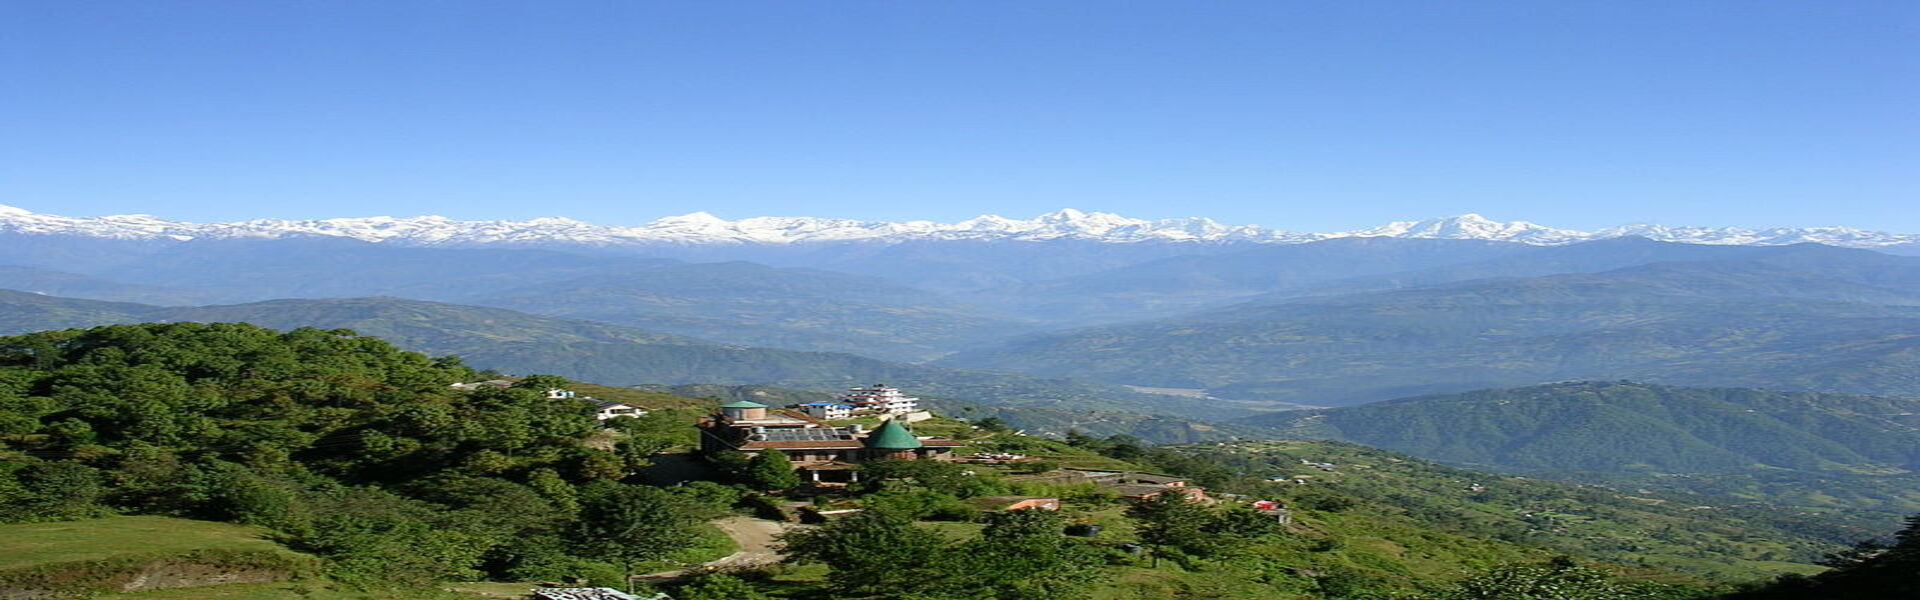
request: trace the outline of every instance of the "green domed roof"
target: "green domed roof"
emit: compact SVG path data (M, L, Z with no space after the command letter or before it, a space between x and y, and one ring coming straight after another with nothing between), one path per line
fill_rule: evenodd
M726 409L730 408L737 409L768 408L766 405L744 400L740 400L731 403L720 405L719 408Z
M922 448L922 444L908 429L897 420L890 419L884 422L871 432L864 440L865 447L886 450L906 450Z

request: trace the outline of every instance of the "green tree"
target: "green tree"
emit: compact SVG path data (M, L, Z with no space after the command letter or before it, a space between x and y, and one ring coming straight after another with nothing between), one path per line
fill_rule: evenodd
M62 461L31 461L24 463L0 462L0 484L0 522L13 522L76 519L107 514L110 510L99 503L106 491L102 484L100 471L76 462Z
M734 450L723 450L707 453L705 456L722 478L730 482L745 485L747 481L748 464L751 459L745 453Z
M1128 507L1125 514L1139 522L1138 535L1140 541L1153 549L1156 558L1170 554L1176 557L1206 554L1209 545L1219 537L1207 529L1215 522L1213 516L1207 507L1186 500L1184 496L1173 493L1165 493L1154 497L1138 501Z
M738 577L722 573L710 573L697 576L690 582L674 591L673 597L679 600L772 600L772 597L755 589L750 583Z
M1006 492L1007 488L1000 480L977 474L964 465L934 460L916 460L886 459L873 461L861 465L861 481L858 491L870 492L899 487L920 488L942 493L959 498L967 498Z
M609 483L600 483L586 488L581 501L579 515L573 537L583 555L621 564L630 582L634 566L639 562L662 559L674 552L690 547L697 541L696 522L674 496L659 488Z
M857 594L903 593L920 589L932 580L934 558L942 549L940 538L935 534L914 526L909 519L879 511L866 511L828 523L818 528L787 533L781 536L789 562L826 564L830 572L829 585L842 592Z
M338 488L311 497L310 502L313 513L311 532L294 540L293 547L326 556L333 564L332 575L344 581L361 585L396 583L412 585L427 585L438 581L470 579L478 575L477 566L487 548L482 539L439 519L441 513L432 505L380 490L365 488Z
M1562 557L1545 564L1514 564L1495 567L1461 581L1441 596L1445 600L1626 600L1643 596L1604 572L1580 566Z
M985 518L986 526L979 537L958 547L943 564L947 569L940 579L949 594L958 597L981 597L1012 600L1067 600L1087 597L1094 585L1105 578L1102 554L1085 542L1062 535L1065 522L1057 512L1040 510L990 512Z
M563 377L552 375L529 375L515 382L512 387L520 389L532 390L544 394L547 390L556 389L567 389L572 386L572 382Z
M682 499L700 517L706 519L715 519L728 515L745 494L739 487L708 481L690 481L665 489Z
M770 448L753 455L747 462L744 474L746 484L755 490L782 491L797 487L802 483L788 456L780 450Z

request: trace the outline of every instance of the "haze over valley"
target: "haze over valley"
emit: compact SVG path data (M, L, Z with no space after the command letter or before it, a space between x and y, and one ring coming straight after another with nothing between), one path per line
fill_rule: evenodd
M1910 600L1920 597L1920 210L1920 4L1909 2L931 2L158 2L0 2L0 290L0 600Z

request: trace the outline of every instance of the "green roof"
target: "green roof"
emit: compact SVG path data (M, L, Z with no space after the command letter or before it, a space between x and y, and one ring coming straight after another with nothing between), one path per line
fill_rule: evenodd
M739 409L768 408L766 405L744 400L740 400L731 403L720 405L719 408L726 409L730 408Z
M904 450L921 448L922 444L908 429L897 420L890 419L882 423L867 436L864 443L869 448L889 450Z

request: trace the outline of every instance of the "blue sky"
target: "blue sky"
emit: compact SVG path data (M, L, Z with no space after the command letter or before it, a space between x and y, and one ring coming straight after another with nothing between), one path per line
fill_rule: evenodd
M1023 217L1066 206L1146 217L1198 216L1298 230L1331 230L1469 212L1582 229L1633 222L1754 226L1837 225L1920 232L1920 2L1278 2L474 2L86 2L19 0L0 4L0 203L70 216L142 212L188 220L438 214L471 220L561 215L602 223L633 223L702 209L729 218L764 215L953 220L987 212Z

